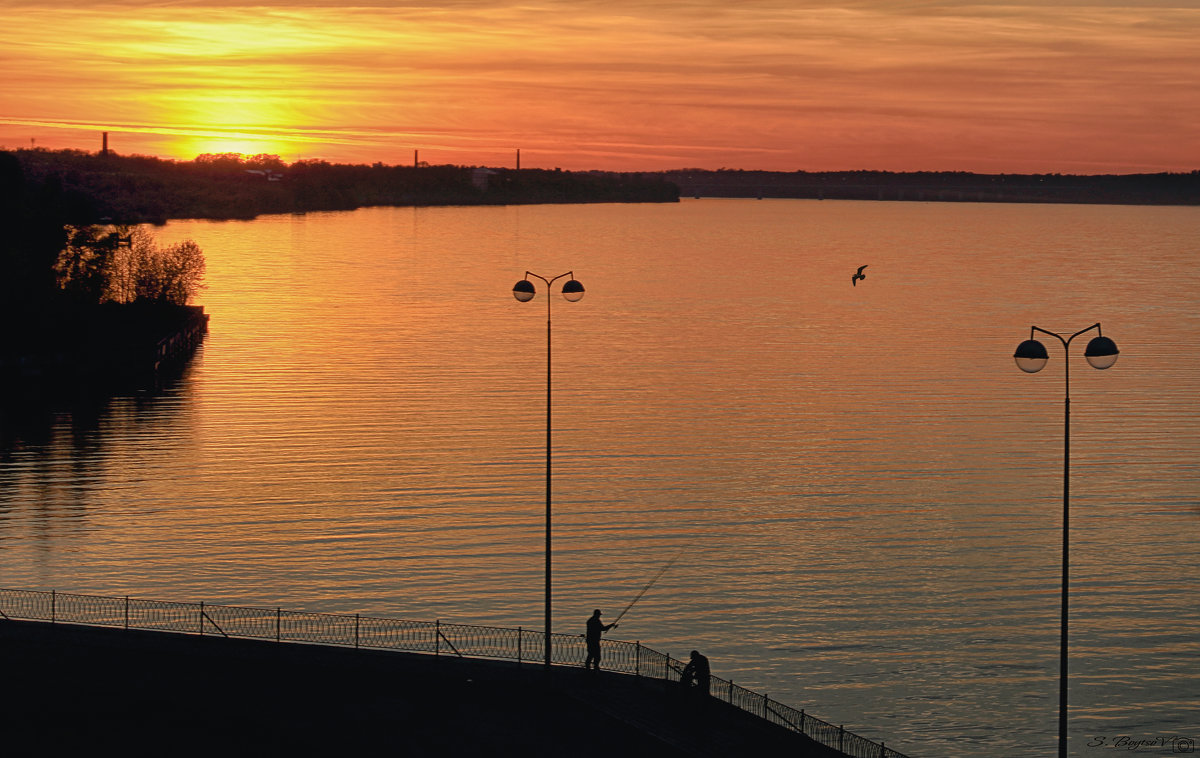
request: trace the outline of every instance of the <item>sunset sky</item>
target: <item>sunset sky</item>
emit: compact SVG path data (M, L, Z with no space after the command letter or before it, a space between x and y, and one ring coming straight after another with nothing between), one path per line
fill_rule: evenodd
M641 170L693 167L785 170L958 170L997 173L1126 173L1200 170L1200 0L926 1L920 0L572 0L448 0L441 2L262 0L253 6L233 0L100 0L0 0L0 146L99 149L104 130L114 151L190 159L203 152L276 153L288 161L315 157L340 162L411 163L414 149L429 163L511 166L519 148L522 167Z

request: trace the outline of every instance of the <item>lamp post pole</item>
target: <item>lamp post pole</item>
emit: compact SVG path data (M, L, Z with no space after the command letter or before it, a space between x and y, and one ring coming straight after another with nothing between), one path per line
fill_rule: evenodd
M1067 758L1068 644L1069 550L1070 438L1070 360L1064 360L1064 438L1063 471L1062 560L1060 623L1058 758ZM1018 367L1027 373L1035 373L1044 367L1049 357L1044 345L1033 338L1035 331L1054 337L1063 345L1065 359L1069 357L1069 345L1074 338L1094 329L1098 333L1085 348L1085 359L1096 369L1107 369L1115 363L1119 352L1114 342L1100 334L1100 322L1067 336L1031 325L1030 339L1021 343L1013 355Z
M552 363L551 298L547 297L547 341L546 408L545 556L544 625L544 666L549 669L552 659L552 645L551 641L552 625L551 611L552 607L551 559L552 535L551 527L552 477L551 435L552 423L551 405L552 401ZM570 302L577 302L583 297L584 289L570 271L548 279L526 270L525 277L513 287L513 295L519 302L528 302L536 295L536 289L528 277L533 277L545 283L548 289L559 279L569 277L562 287L562 296Z

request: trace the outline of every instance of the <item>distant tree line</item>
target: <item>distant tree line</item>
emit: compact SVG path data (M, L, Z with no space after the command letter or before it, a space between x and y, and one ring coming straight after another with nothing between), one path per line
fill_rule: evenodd
M171 218L244 219L263 214L352 209L380 205L452 205L615 202L677 202L679 190L658 174L495 169L448 165L366 165L336 164L321 160L303 160L287 165L276 155L204 154L191 161L175 161L143 156L104 155L79 151L18 150L13 153L27 176L38 182L52 182L71 198L71 213L76 223L162 223Z
M678 187L684 196L972 202L1079 203L1184 205L1200 204L1200 172L1104 175L1034 174L982 174L967 172L896 172L872 171L807 172L685 169L665 172L664 178Z

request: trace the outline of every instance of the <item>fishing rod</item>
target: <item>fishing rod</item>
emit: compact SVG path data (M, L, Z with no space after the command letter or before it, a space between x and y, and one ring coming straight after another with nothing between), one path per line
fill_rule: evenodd
M688 546L686 545L678 551L658 572L641 590L617 617L613 622L614 627L621 619L645 594L678 559L683 553Z

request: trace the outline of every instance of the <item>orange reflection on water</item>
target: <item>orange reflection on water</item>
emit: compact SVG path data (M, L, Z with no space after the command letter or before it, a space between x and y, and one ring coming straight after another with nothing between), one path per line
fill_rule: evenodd
M1072 716L1073 740L1088 733L1084 719L1117 707L1156 731L1195 721L1195 598L1200 356L1194 344L1200 269L1188 246L1200 221L1196 208L707 200L679 204L365 209L357 212L267 216L248 223L174 222L158 232L164 244L194 237L208 253L210 334L186 381L144 414L111 412L72 478L86 507L61 527L22 498L65 501L76 494L36 481L64 476L60 453L0 468L0 502L11 488L21 498L0 510L8 582L94 591L528 627L541 621L545 468L545 300L518 304L509 289L523 271L574 272L589 294L573 305L554 293L554 628L576 629L592 608L619 609L677 552L681 557L619 629L665 650L711 649L731 677L787 701L854 715L930 755L964 755L962 734L981 733L977 755L1041 756L1050 738L1057 646L1062 477L1062 356L1033 377L1016 370L1011 352L1032 325L1072 331L1099 319L1123 352L1115 368L1097 372L1072 353L1072 562L1078 681L1096 681ZM866 262L868 278L851 287L849 274Z

